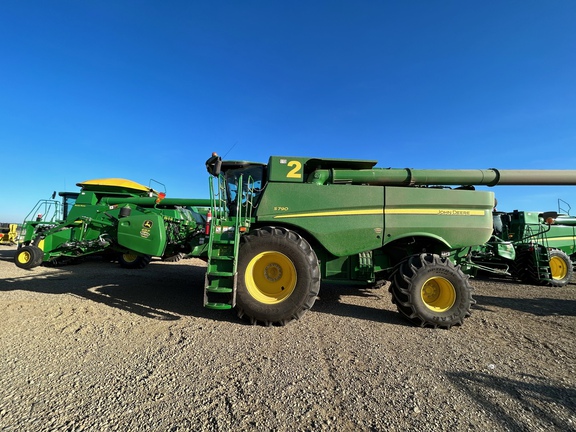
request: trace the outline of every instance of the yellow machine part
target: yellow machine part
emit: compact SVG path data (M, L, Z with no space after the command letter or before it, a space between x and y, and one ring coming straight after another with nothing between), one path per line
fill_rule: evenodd
M17 229L17 224L11 224L10 223L8 232L2 233L0 233L0 243L3 244L15 244L17 241L18 236Z
M129 180L121 178L105 178L101 179L97 179L89 180L82 182L76 184L80 187L89 186L101 186L116 187L146 192L150 191L157 192L152 189L136 182Z

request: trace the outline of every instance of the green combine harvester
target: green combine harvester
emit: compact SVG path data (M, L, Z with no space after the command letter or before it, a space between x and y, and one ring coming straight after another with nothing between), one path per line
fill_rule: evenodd
M56 222L32 221L27 223L25 240L16 256L16 264L24 268L30 268L44 261L111 250L135 257L164 257L180 253L207 261L204 289L204 306L213 309L236 309L238 316L256 324L282 325L299 318L312 307L319 293L321 282L381 286L388 280L392 300L401 314L416 325L446 328L462 324L474 303L468 272L471 268L470 247L486 244L493 234L493 210L495 201L493 192L475 190L474 185L576 185L576 171L458 170L429 170L376 168L376 161L272 156L267 163L223 160L215 154L206 161L210 182L210 199L169 199L148 188L136 184L95 181L80 183L82 190L65 219ZM193 209L210 206L205 213Z
M532 170L428 170L375 168L377 161L271 156L267 164L242 161L224 161L214 154L205 164L213 179L211 190L211 210L204 303L206 307L217 309L236 308L239 316L265 325L284 324L299 317L314 304L319 292L321 281L380 285L384 281L390 281L389 292L400 313L417 325L447 328L464 323L474 302L468 276L463 270L470 270L469 248L487 243L493 233L492 212L496 201L492 192L475 190L474 185L576 185L576 171Z

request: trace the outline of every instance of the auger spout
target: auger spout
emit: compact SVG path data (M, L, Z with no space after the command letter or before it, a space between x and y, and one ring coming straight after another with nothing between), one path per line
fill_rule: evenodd
M576 185L576 170L500 170L496 169L450 170L440 170L384 168L374 168L361 170L331 169L328 176L330 182L336 184L343 183L358 184L407 186L416 185L484 185L488 186L503 185Z

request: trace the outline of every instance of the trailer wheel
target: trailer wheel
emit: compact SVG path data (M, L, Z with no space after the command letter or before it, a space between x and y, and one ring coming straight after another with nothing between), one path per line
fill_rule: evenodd
M468 281L468 277L448 259L432 254L412 255L401 263L392 278L392 282L389 289L392 295L392 300L396 305L400 313L414 323L423 327L430 326L435 328L439 327L448 329L455 325L461 325L464 319L471 315L471 307L475 302L472 297L472 288Z
M565 286L571 281L573 274L573 265L569 256L564 251L557 249L553 249L549 251L549 262L551 278L547 283L548 286L559 287Z
M239 317L249 320L253 324L260 322L266 325L278 324L283 325L294 319L298 319L313 306L320 288L320 274L317 256L307 241L295 232L279 227L264 227L242 237L238 263L238 278L236 300L236 307Z
M38 266L42 263L44 255L42 250L36 246L32 245L27 245L17 249L14 259L16 266L23 269L30 269Z
M118 261L122 268L138 269L142 269L146 267L151 261L151 256L147 255L139 255L132 253L128 252L119 254Z

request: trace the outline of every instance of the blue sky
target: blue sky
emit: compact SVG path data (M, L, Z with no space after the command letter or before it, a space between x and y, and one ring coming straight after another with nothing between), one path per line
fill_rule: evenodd
M20 222L39 199L50 197L52 191L75 191L77 182L95 178L123 177L148 185L150 178L164 183L169 197L208 197L208 177L203 164L214 150L227 158L265 162L270 155L329 157L378 160L381 167L426 168L576 169L576 2L571 0L545 1L337 1L131 1L30 1L3 1L0 8L0 140L3 159L0 176L5 191L0 206L0 222ZM576 208L576 187L514 187L494 187L500 210L555 210L560 197Z

